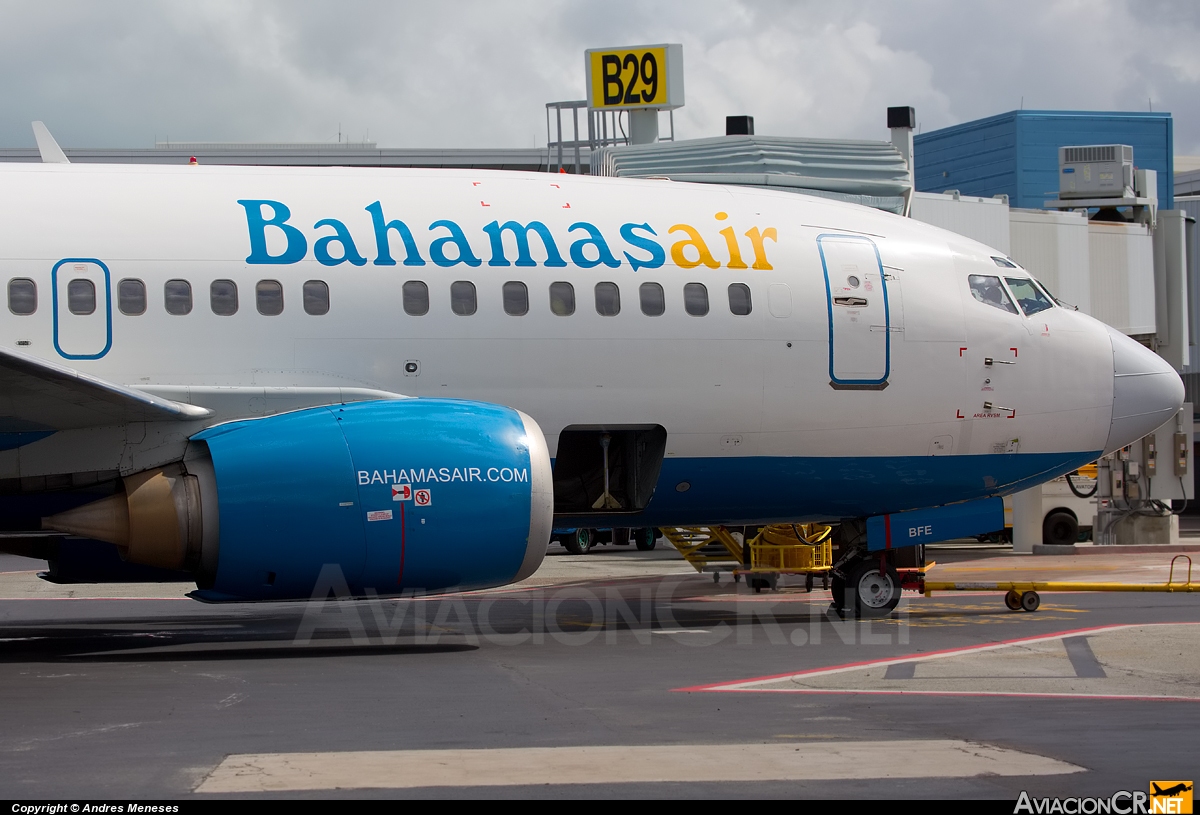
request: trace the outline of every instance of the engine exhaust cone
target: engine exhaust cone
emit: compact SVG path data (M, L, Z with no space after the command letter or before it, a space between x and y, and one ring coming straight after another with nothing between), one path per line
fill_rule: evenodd
M42 528L112 543L123 549L129 545L129 514L126 496L119 493L42 519Z

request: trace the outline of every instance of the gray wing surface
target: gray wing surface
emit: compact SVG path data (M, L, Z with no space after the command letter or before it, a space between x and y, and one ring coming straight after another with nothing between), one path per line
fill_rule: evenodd
M67 367L9 349L0 348L0 433L14 433L63 430L147 421L192 421L212 416L210 409L166 399L97 378Z

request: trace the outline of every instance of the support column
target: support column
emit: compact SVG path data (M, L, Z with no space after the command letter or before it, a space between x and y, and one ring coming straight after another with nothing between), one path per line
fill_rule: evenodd
M637 109L629 111L630 121L630 144L648 144L657 143L659 139L658 109Z
M1013 511L1012 519L1013 553L1032 554L1034 545L1042 543L1042 489L1040 485L1033 488L1016 493L1011 498Z

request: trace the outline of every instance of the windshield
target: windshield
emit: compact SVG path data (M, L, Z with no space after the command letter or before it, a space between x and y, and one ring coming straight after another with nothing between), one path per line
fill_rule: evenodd
M1019 313L1004 290L999 277L988 275L970 275L968 280L972 295L977 301L1014 314Z
M1005 278L1008 284L1024 313L1029 316L1053 307L1052 303L1042 291L1028 278Z

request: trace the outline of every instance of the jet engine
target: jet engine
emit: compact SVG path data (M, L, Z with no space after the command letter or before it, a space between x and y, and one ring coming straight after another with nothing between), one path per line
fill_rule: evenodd
M533 573L542 561L552 528L553 498L550 459L542 432L532 417L494 404L440 399L410 399L329 406L214 426L193 437L183 461L124 477L122 492L42 520L45 527L115 544L128 562L194 572L204 600L264 600L307 599L327 581L345 585L353 595L394 595L409 590L476 589L518 581Z

